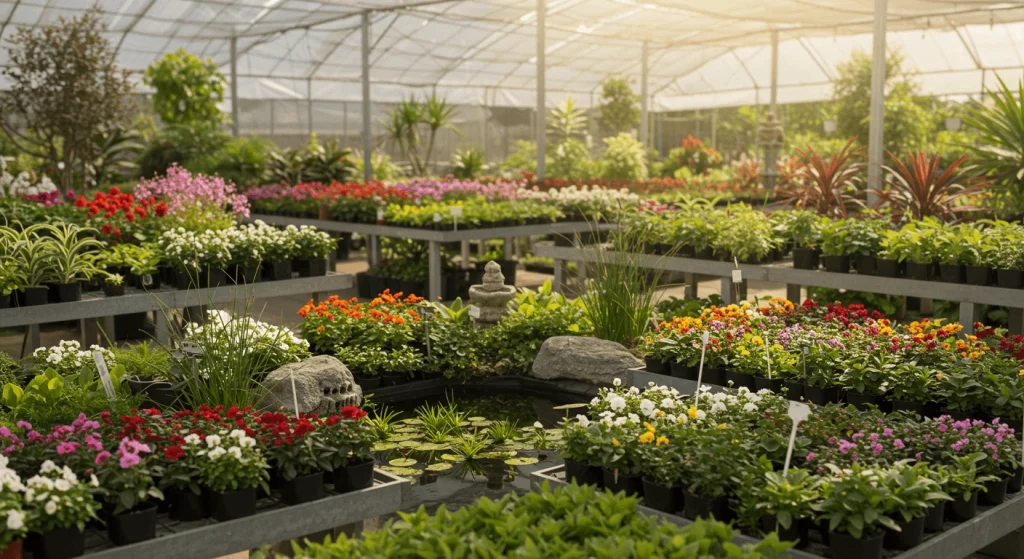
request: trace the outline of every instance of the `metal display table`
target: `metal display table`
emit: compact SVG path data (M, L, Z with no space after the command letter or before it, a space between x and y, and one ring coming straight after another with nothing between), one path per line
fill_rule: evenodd
M458 242L462 243L463 264L469 261L468 241L504 238L506 255L512 254L512 239L537 235L584 233L610 229L613 225L604 223L600 224L585 222L560 222L530 225L465 229L445 231L388 225L357 223L315 219L254 214L249 220L261 220L270 225L284 226L291 225L299 226L304 225L312 226L324 231L358 233L367 237L370 265L376 265L381 261L380 237L388 237L424 241L428 243L428 299L437 300L441 295L442 275L441 244Z
M88 533L86 558L95 559L122 559L187 557L192 558L214 558L258 548L264 545L279 543L358 523L368 519L395 512L402 508L402 489L409 481L375 469L373 487L348 493L329 495L320 500L287 507L273 499L259 502L262 507L255 515L226 522L218 522L211 519L194 522L174 522L162 516L158 518L157 538L139 543L120 547L111 547L104 532Z
M934 534L926 534L923 542L913 548L902 553L888 550L884 554L885 559L962 559L984 549L986 554L1003 559L1024 559L1024 548L1021 544L1022 538L1019 532L1024 526L1024 492L1012 496L1001 504L993 507L980 507L976 518L957 524L946 522L944 531ZM563 464L531 473L535 486L547 481L551 486L566 484ZM831 557L827 547L815 542L804 549L791 549L786 552L794 559L820 559L824 556ZM637 509L647 516L655 515L680 526L689 525L692 521L679 516L662 512L639 504ZM758 543L758 539L737 533L732 540L735 544Z
M0 328L28 326L29 350L39 347L39 325L44 323L81 320L82 343L87 346L95 342L96 330L100 323L107 334L113 333L113 316L134 313L156 311L156 337L166 343L168 334L167 316L161 311L165 309L176 309L226 303L242 298L262 298L306 294L312 294L316 300L324 293L335 293L353 288L352 274L329 273L325 276L297 278L275 281L266 281L243 285L230 285L212 288L181 290L164 287L150 291L128 288L123 296L107 297L101 292L86 292L80 301L15 308L0 309Z
M964 333L973 333L973 325L978 316L979 306L983 304L1005 306L1010 308L1010 332L1024 333L1024 289L1014 289L864 275L836 273L819 270L804 270L792 268L791 262L784 261L767 265L739 264L743 281L766 281L786 284L787 298L799 303L801 287L807 286L849 290L900 296L918 297L959 302L959 320L964 328ZM650 255L637 255L643 267L721 277L721 298L727 303L735 302L732 274L737 267L734 263L691 258ZM577 247L556 247L549 244L539 244L533 249L536 255L550 257L555 260L556 277L552 288L559 290L562 277L558 272L566 261L583 262L586 258L585 251Z

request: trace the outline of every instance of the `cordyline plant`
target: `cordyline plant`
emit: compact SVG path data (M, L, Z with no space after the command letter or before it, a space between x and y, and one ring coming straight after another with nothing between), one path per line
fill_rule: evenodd
M893 177L886 180L886 189L873 191L880 197L876 206L887 205L897 219L922 219L926 217L936 217L944 221L954 221L959 213L977 210L975 206L960 203L962 198L978 193L991 183L974 165L963 166L968 155L962 156L939 173L940 157L920 152L908 153L905 163L889 152L894 163L892 167L883 167Z
M865 165L862 163L864 148L854 147L855 139L851 139L837 152L827 158L820 155L808 145L806 151L797 150L799 160L801 164L788 188L779 188L778 192L786 204L816 211L820 214L831 217L847 217L848 213L863 204L853 195L859 190Z

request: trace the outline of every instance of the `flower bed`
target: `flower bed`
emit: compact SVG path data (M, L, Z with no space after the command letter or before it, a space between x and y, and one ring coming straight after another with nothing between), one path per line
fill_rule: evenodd
M926 528L932 533L975 516L978 507L1002 504L1008 492L1020 491L1022 469L1020 464L1021 444L1014 436L1016 431L1001 421L956 420L948 416L924 420L905 413L889 414L832 405L812 408L811 418L799 425L791 470L782 474L791 424L785 398L766 390L756 393L743 388L713 394L703 389L698 400L665 387L651 386L644 390L619 388L606 389L592 401L585 413L565 421L561 452L566 461L566 477L644 496L647 506L689 518L708 517L733 520L748 534L779 532L781 538L817 544L830 536L833 552L842 558L849 549L858 550L849 557L880 557L883 549L907 549L919 544Z

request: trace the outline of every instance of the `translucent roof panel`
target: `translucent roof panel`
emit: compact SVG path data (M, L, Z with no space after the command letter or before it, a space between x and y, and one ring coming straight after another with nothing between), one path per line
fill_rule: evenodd
M436 91L459 103L533 107L536 92L536 1L524 0L0 0L0 39L9 39L18 25L40 26L83 13L95 4L102 9L110 40L119 47L119 63L138 72L164 53L181 48L212 59L228 74L232 37L238 46L239 97L359 101L361 97L361 14L369 9L371 24L371 77L374 102L394 102L413 93ZM602 80L611 75L626 76L639 91L643 41L649 48L649 90L654 110L676 110L768 102L772 31L780 35L778 97L782 103L828 99L837 67L857 49L870 53L874 0L548 0L546 11L547 102L552 105L571 95L585 107L595 102ZM888 48L904 53L907 67L918 73L923 93L952 96L976 95L997 76L1016 81L1024 64L1024 2L927 0L888 0ZM7 61L0 49L0 65Z

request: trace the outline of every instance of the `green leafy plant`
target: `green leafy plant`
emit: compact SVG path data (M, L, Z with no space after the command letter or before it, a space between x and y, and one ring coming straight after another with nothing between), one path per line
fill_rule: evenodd
M970 103L963 106L966 112L964 123L977 130L979 134L977 143L962 146L971 152L973 162L977 164L980 173L990 177L998 190L997 203L1002 206L1001 211L1014 215L1024 209L1024 80L1018 84L1018 95L1000 78L999 87L988 91L986 97L991 103Z
M90 251L104 247L105 243L91 236L99 231L91 228L83 228L73 224L64 223L59 225L44 225L40 232L48 235L52 240L50 244L52 269L50 277L54 283L64 284L90 278L98 272L98 268L94 265Z
M454 177L461 180L478 178L486 169L486 163L485 156L482 150L471 148L466 149L458 149L453 156L452 164Z
M584 111L580 109L572 98L568 98L549 112L547 119L547 134L555 136L555 143L560 143L580 135L587 129L587 117Z
M639 124L640 113L638 105L639 96L633 92L626 78L618 77L609 77L602 82L602 87L598 110L598 119L602 129L614 133L625 131Z
M621 133L617 135L603 140L607 146L600 162L604 178L615 180L642 181L648 178L647 158L643 144L627 133Z
M303 149L271 151L266 167L266 182L296 184L304 182L320 182L327 185L333 181L346 182L352 177L356 169L351 150L342 147L334 140L320 143L315 134L311 134L308 144Z
M884 527L898 532L901 530L889 513L894 510L894 499L891 489L884 484L880 471L854 463L851 469L842 469L832 464L825 465L833 476L821 483L821 500L814 504L813 508L828 522L828 531L833 532L844 532L856 538L871 537L881 532Z
M813 512L812 505L821 497L817 479L809 474L806 470L796 469L791 469L785 475L781 472L765 472L765 484L758 493L762 500L757 506L766 513L774 515L780 528L787 529L796 521L802 518L809 518Z
M196 122L221 122L225 118L218 106L224 99L224 88L226 80L212 59L203 60L183 49L173 52L169 52L149 66L143 74L144 83L155 90L153 97L153 108L164 122L170 124L190 124Z

